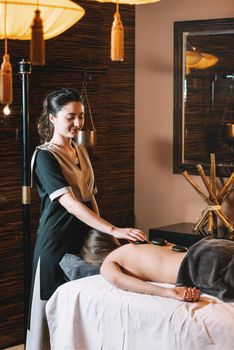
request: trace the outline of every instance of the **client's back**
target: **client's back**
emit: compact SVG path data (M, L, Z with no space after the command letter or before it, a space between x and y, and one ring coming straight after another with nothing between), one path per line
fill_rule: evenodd
M148 241L148 244L136 244L130 243L121 246L118 240L109 235L94 229L91 229L86 238L80 253L80 256L87 262L94 265L99 266L112 262L117 263L123 272L129 275L134 276L146 281L151 281L169 283L175 284L180 265L186 253L179 253L172 250L173 244L169 243L165 246L157 246Z
M158 282L171 283L175 284L180 264L187 253L179 253L172 250L173 244L169 243L165 246L157 246L150 243L146 244L126 244L111 252L106 258L103 263L103 265L111 261L117 263L121 268L123 272L129 275L134 276L142 280Z

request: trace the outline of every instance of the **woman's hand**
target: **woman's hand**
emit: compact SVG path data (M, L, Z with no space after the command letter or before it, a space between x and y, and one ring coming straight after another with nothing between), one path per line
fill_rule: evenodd
M142 241L147 240L146 234L142 231L138 229L132 228L125 228L113 227L111 234L116 238L119 239L123 239L127 240L131 242L134 242L138 240Z
M100 231L111 235L118 239L124 239L129 241L134 242L138 240L142 241L147 240L145 233L143 231L133 228L121 228L114 226L103 218L99 216L98 206L97 205L94 197L92 197L92 205L93 211L87 207L81 202L76 199L72 193L64 193L59 199L60 204L70 213L77 217L77 218L85 223L91 227L96 229Z
M170 297L175 299L184 301L189 302L195 302L199 300L200 298L200 290L194 287L195 288L187 287L176 287L172 288L169 288L167 297Z

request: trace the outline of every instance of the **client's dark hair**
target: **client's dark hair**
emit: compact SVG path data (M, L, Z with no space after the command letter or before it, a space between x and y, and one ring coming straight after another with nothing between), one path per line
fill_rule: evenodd
M64 106L70 102L81 102L83 105L83 100L81 96L78 91L72 88L62 88L52 92L47 95L43 103L43 110L39 118L38 123L38 132L41 140L46 141L50 141L53 135L54 128L52 123L50 122L49 115L51 114L57 117L57 114L62 108Z
M114 250L120 246L120 244L118 240L112 236L99 231L94 229L91 229L88 233L85 240L80 253L81 258L87 262L93 265L100 266L105 258L110 252Z

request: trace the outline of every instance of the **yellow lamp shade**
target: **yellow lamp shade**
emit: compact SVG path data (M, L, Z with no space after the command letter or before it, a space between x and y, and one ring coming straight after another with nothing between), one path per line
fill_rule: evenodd
M0 0L0 39L8 38L10 39L27 40L31 40L31 27L35 14L36 7L40 10L41 18L43 22L44 32L44 39L46 40L54 37L64 32L82 18L86 11L80 6L72 1L68 0Z
M161 0L118 0L119 4L137 5L152 3L158 2ZM96 0L94 1L103 2L109 2L116 3L116 0Z
M217 57L214 55L203 53L201 53L201 58L199 62L191 67L191 68L198 69L205 69L215 65L218 61L218 57Z
M186 66L192 66L198 63L201 59L201 55L196 51L186 51Z

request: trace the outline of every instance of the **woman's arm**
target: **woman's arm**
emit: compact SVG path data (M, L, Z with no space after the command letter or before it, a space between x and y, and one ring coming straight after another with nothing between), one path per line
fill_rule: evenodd
M66 210L91 227L103 232L111 235L119 239L125 239L133 242L137 240L146 240L146 234L140 230L133 228L120 228L113 225L104 219L99 216L94 212L87 207L82 203L75 199L75 197L70 193L64 194L58 199L60 203Z
M109 255L104 261L101 267L100 271L102 276L109 282L115 286L121 289L132 292L152 295L171 298L183 301L198 301L200 297L200 292L197 288L177 287L170 288L166 287L161 287L132 276L126 274L121 270L121 266L115 261L111 259Z

